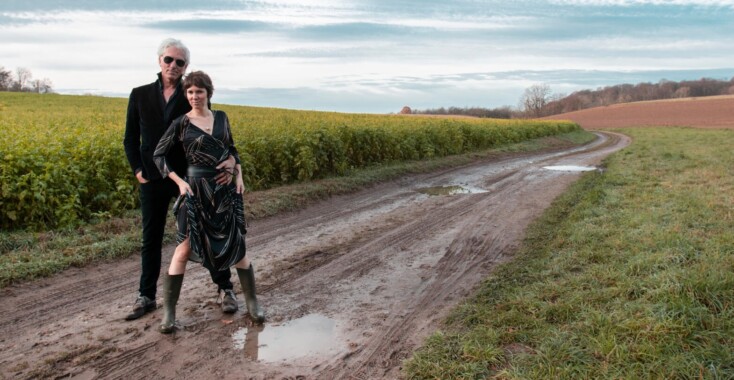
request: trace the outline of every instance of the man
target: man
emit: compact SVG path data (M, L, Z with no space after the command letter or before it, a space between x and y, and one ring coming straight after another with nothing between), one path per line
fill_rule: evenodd
M134 175L140 184L140 196L143 230L141 253L142 269L139 288L139 294L133 306L131 313L126 316L126 320L137 319L156 308L156 286L160 272L162 243L170 201L179 195L178 187L171 179L162 177L153 161L153 154L160 139L173 120L192 110L181 87L181 79L190 61L190 51L177 39L166 39L160 45L158 51L158 62L161 70L155 82L133 89L129 99L124 144L126 155ZM213 282L217 284L222 299L221 306L224 313L234 313L238 308L229 270L210 272ZM182 177L186 174L186 162L182 151L171 152L170 162L173 169ZM234 156L217 166L232 173L235 163ZM223 171L217 178L217 183L226 184L233 179Z

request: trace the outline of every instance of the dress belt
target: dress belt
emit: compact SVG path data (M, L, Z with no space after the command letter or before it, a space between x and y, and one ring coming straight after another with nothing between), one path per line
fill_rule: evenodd
M208 178L216 176L218 173L218 169L211 167L189 166L187 170L187 177L203 177Z

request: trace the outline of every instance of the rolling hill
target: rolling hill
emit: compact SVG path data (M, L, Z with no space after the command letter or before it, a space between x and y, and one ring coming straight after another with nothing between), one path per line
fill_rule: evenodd
M593 108L550 116L542 118L548 120L571 120L579 124L586 129L614 128L642 126L686 126L702 128L734 128L734 95L674 99L625 103Z

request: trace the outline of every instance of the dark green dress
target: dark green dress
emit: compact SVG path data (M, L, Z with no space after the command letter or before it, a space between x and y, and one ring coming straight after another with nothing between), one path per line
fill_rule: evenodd
M174 120L161 139L154 153L154 160L163 177L167 177L171 170L167 163L166 155L179 143L183 148L189 168L188 173L185 179L191 187L194 194L185 196L178 209L174 210L177 220L177 243L181 244L188 236L192 252L189 259L201 263L206 267L217 271L227 269L242 259L246 255L245 240L246 226L242 194L236 194L236 185L233 180L229 185L218 185L215 180L217 165L232 155L240 162L233 140L227 115L223 112L213 110L214 120L211 136L192 123L186 114Z

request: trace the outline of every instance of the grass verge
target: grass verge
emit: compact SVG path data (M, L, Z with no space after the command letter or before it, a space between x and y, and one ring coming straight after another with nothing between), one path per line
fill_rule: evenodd
M734 379L734 198L734 131L676 128L619 129L635 139L631 146L605 160L605 173L589 173L571 187L529 228L526 239L513 261L497 269L481 287L476 296L453 311L442 331L433 334L405 365L405 377L411 379L616 379L681 378Z
M23 231L0 232L0 288L15 282L49 276L71 266L81 267L93 262L123 258L139 252L141 218L138 210L127 212L123 217L101 219L74 229L50 231L40 233ZM254 219L266 217L285 211L298 209L333 195L349 193L380 182L397 178L404 175L427 172L464 165L481 160L503 155L551 149L582 144L593 140L594 136L584 130L553 137L548 137L505 146L483 152L452 156L432 160L397 163L377 166L353 172L345 176L313 181L246 194L246 208L249 218ZM170 217L164 243L173 242L173 221Z

